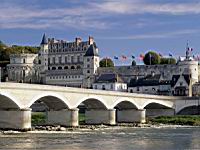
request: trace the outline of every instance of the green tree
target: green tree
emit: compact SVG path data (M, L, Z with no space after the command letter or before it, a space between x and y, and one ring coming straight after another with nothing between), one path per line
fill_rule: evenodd
M146 53L143 60L144 64L149 65L153 65L160 64L160 57L158 53L157 55L157 53L153 51L148 51L150 52Z
M114 67L114 65L113 61L109 58L103 58L100 62L100 67Z
M167 58L163 57L162 59L161 57L160 64L176 64L176 59L174 58Z
M136 66L136 62L137 61L133 60L131 65L134 66Z

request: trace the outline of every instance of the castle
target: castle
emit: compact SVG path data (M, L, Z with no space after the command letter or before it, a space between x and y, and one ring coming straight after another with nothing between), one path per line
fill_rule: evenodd
M17 82L34 83L54 85L75 87L88 88L98 88L102 85L102 89L110 90L114 89L113 84L120 81L118 85L122 91L157 94L170 95L191 95L192 85L198 82L198 62L194 60L187 53L185 59L177 61L177 64L171 65L147 65L125 66L118 66L111 68L103 68L99 67L99 63L100 59L97 45L93 37L89 37L88 41L84 41L80 38L76 38L74 42L70 42L61 40L57 40L53 38L47 38L44 33L40 46L40 51L36 54L16 54L10 55L10 63L7 67L8 73L8 80L12 82ZM107 89L104 87L112 87ZM127 86L123 85L127 83Z

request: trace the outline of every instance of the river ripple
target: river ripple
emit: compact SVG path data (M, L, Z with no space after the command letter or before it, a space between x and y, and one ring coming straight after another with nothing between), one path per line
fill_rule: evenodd
M48 149L58 150L62 149L69 150L134 150L132 149L141 150L158 150L195 149L200 149L200 128L120 128L116 129L104 129L92 131L92 130L75 131L62 133L32 133L0 134L0 148L5 150L9 149L37 149L41 150Z

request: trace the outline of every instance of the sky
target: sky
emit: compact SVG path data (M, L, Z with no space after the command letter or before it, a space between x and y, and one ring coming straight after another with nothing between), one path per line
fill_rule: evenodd
M184 55L187 41L189 41L189 46L193 48L193 54L196 55L200 52L200 0L97 0L15 0L0 0L0 40L8 44L27 45L39 46L43 33L45 33L48 37L70 41L74 41L75 37L80 37L84 40L87 40L89 35L94 37L98 47L99 51L101 57L111 57L124 55L128 57L127 61L116 60L115 63L119 64L124 63L126 64L131 62L131 56L134 55L138 63L142 63L138 60L138 56L145 53L150 50L157 51L166 57L170 52L176 57Z

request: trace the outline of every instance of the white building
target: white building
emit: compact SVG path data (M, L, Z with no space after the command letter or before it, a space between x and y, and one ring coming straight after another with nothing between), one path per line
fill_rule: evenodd
M118 76L120 75L114 74L101 74L93 84L93 89L107 90L114 91L119 91L126 92L127 90L127 84L125 83L124 82L121 77Z
M15 82L19 82L24 83L22 82L31 83L36 83L39 79L39 74L36 68L37 68L37 54L14 54L10 55L10 64L7 65L8 76L8 80L11 81Z

